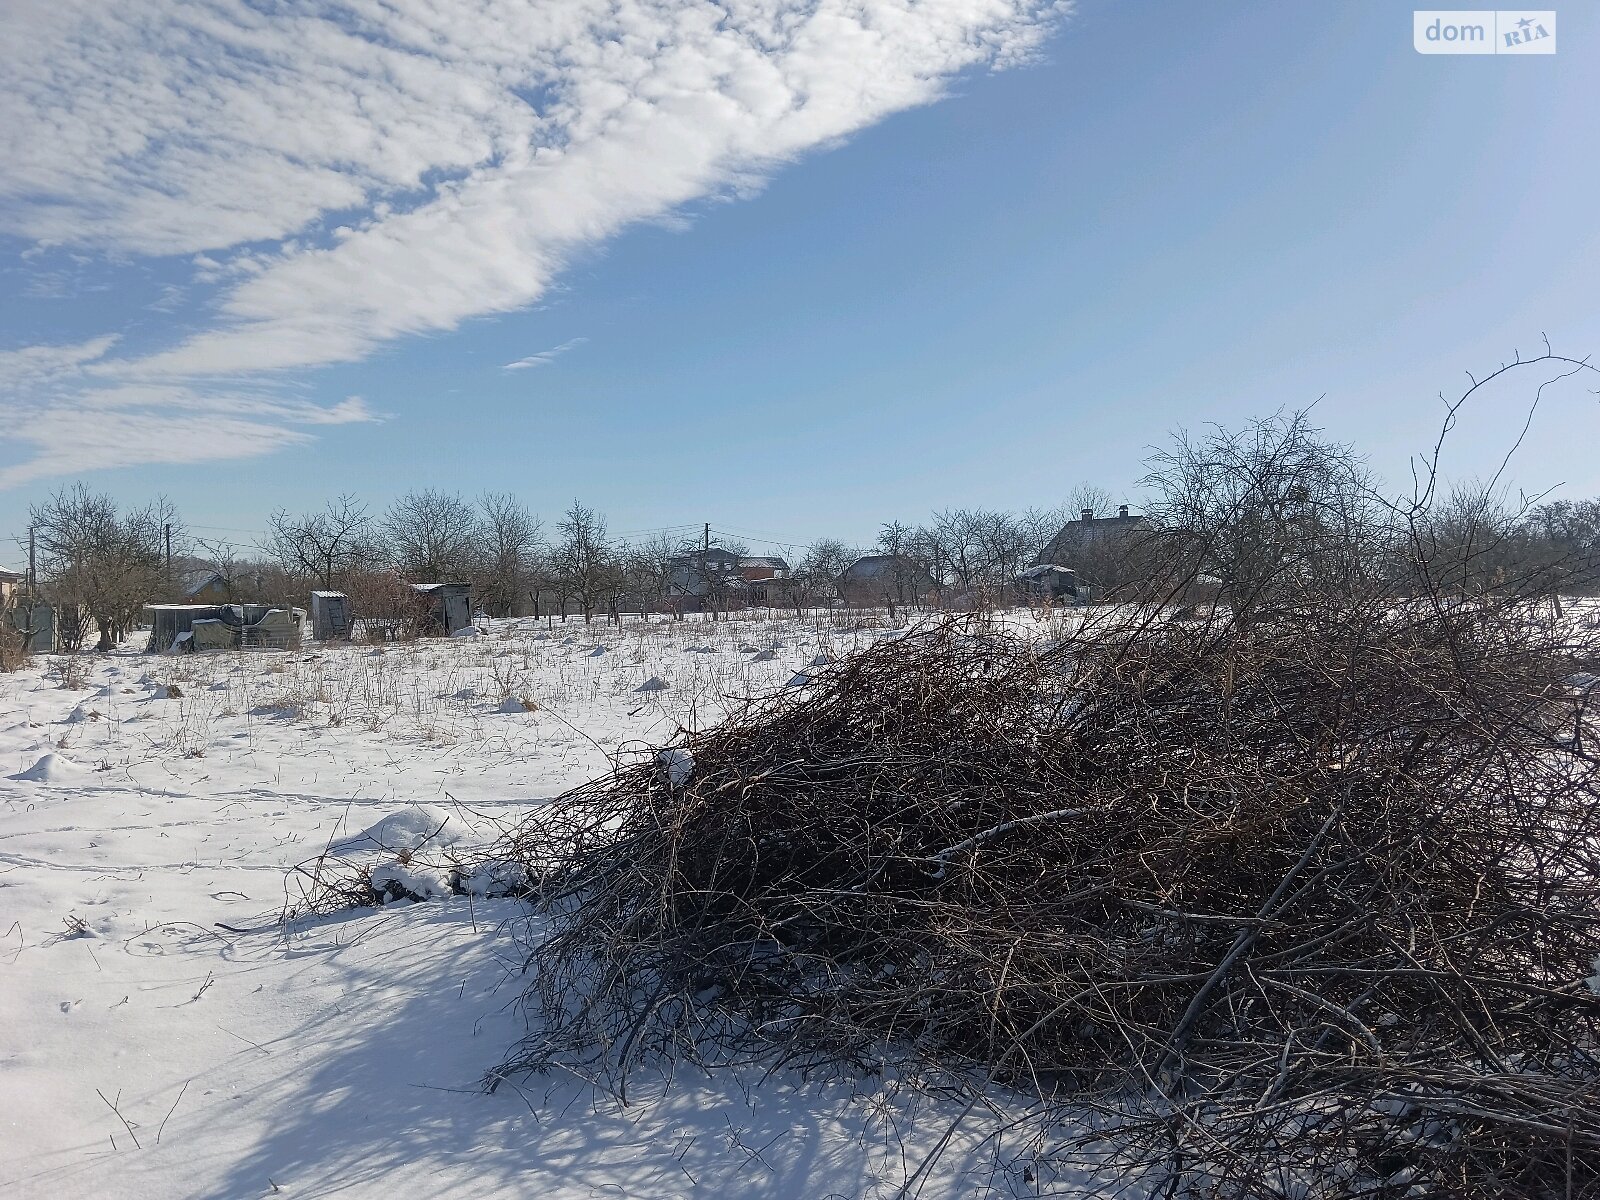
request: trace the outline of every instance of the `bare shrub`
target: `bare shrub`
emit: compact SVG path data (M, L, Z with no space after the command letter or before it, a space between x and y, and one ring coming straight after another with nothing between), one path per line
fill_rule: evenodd
M1585 681L1600 665L1600 636L1549 614L1547 572L1502 579L1464 604L1442 591L1421 537L1427 506L1375 502L1355 459L1291 418L1181 445L1167 461L1171 570L1146 598L1029 640L974 616L886 639L706 732L685 734L666 758L623 768L538 810L494 855L521 863L549 920L529 959L539 1029L496 1074L569 1066L626 1088L633 1067L648 1058L873 1072L891 1059L929 1086L1009 1090L1047 1118L1064 1103L1101 1109L1101 1149L1168 1196L1583 1196L1600 1190L1600 996L1590 981L1600 949L1600 795ZM1228 601L1172 619L1171 598L1214 571Z
M1550 707L1578 660L1575 647L1534 639L1515 610L1372 608L1262 627L1201 620L1138 634L1100 624L1048 648L958 622L889 642L846 661L812 686L687 741L694 776L679 788L652 764L627 769L542 809L503 851L543 878L541 900L556 928L531 957L546 1030L507 1065L512 1071L581 1061L623 1080L640 1055L872 1068L889 1052L944 1080L981 1074L1037 1096L1122 1097L1128 1138L1157 1141L1174 1178L1191 1185L1234 1170L1207 1142L1290 1175L1339 1164L1370 1185L1399 1154L1436 1193L1466 1195L1510 1176L1552 1185L1570 1169L1600 1187L1600 1115L1592 1108L1600 1000L1582 984L1600 947L1600 817L1593 759L1573 743L1570 714ZM1242 1175L1229 1194L1285 1194ZM1413 1146L1406 1141L1423 1126L1449 1130Z
M412 641L424 634L432 618L432 604L429 597L419 592L391 570L352 571L346 576L345 585L355 624L361 635L371 642Z
M28 639L23 632L9 621L10 611L0 607L0 673L15 671L27 665L31 657Z

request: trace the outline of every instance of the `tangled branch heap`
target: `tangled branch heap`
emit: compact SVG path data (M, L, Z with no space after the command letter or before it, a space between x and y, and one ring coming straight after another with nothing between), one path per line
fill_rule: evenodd
M1600 815L1593 748L1574 677L1593 657L1572 622L1542 621L1526 602L1443 604L1435 598L1293 605L1253 620L1165 621L1157 608L1124 608L1050 644L957 620L883 642L714 730L686 737L693 776L645 763L576 790L533 817L501 851L527 866L553 930L531 953L540 1026L506 1071L585 1065L620 1084L643 1057L874 1069L893 1057L930 1079L978 1081L1116 1110L1122 1146L1181 1195L1600 1195L1600 999L1585 978L1600 970Z

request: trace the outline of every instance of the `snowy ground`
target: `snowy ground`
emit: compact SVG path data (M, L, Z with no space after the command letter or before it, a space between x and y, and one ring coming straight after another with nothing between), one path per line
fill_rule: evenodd
M788 1078L677 1077L659 1098L623 1107L575 1079L538 1079L488 1097L476 1085L521 1034L519 941L502 922L523 911L516 902L454 899L279 926L288 868L381 822L424 822L437 809L465 828L503 820L605 770L609 757L716 720L739 698L779 688L814 661L882 637L886 629L750 615L735 621L605 625L492 623L484 635L380 649L358 646L183 657L81 656L79 677L56 661L0 679L0 1195L52 1197L677 1196L892 1197L948 1121L927 1110L903 1138L918 1101ZM1045 1178L1025 1182L1016 1147L958 1141L923 1196L1060 1194Z

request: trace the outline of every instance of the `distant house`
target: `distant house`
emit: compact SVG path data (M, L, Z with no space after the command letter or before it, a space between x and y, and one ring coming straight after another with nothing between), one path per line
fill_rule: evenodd
M741 559L740 573L746 585L745 600L753 606L788 606L795 602L801 581L795 578L786 560L777 556L747 556Z
M1154 527L1147 516L1131 514L1128 505L1120 505L1116 517L1096 517L1092 509L1083 510L1079 519L1068 522L1047 545L1037 558L1034 566L1055 565L1072 566L1087 553L1125 542L1131 535L1149 530Z
M750 582L789 578L791 573L789 565L781 556L747 556L740 559L740 572L743 578Z
M10 606L13 598L26 578L24 574L0 568L0 609L4 609Z
M736 587L742 588L744 577L741 569L744 558L717 546L712 546L676 556L668 561L668 596L701 598L714 594L721 595Z
M1035 566L1057 566L1075 571L1080 582L1095 587L1097 596L1101 589L1116 589L1138 584L1150 577L1148 552L1141 535L1153 532L1154 526L1147 516L1130 513L1128 505L1120 505L1116 516L1097 517L1092 510L1084 510L1079 519L1067 523L1036 558Z
M220 572L205 568L193 568L174 572L174 579L179 601L185 604L197 604L210 605L231 603L234 599L233 590Z
M848 605L877 605L889 602L910 604L919 602L940 585L923 564L904 556L876 554L863 556L851 563L840 576L837 586L840 599Z

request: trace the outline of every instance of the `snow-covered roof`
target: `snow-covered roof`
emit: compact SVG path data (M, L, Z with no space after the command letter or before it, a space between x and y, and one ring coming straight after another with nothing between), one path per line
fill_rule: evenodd
M176 572L176 578L185 596L193 596L214 583L220 584L224 582L219 572L205 568L192 568Z

